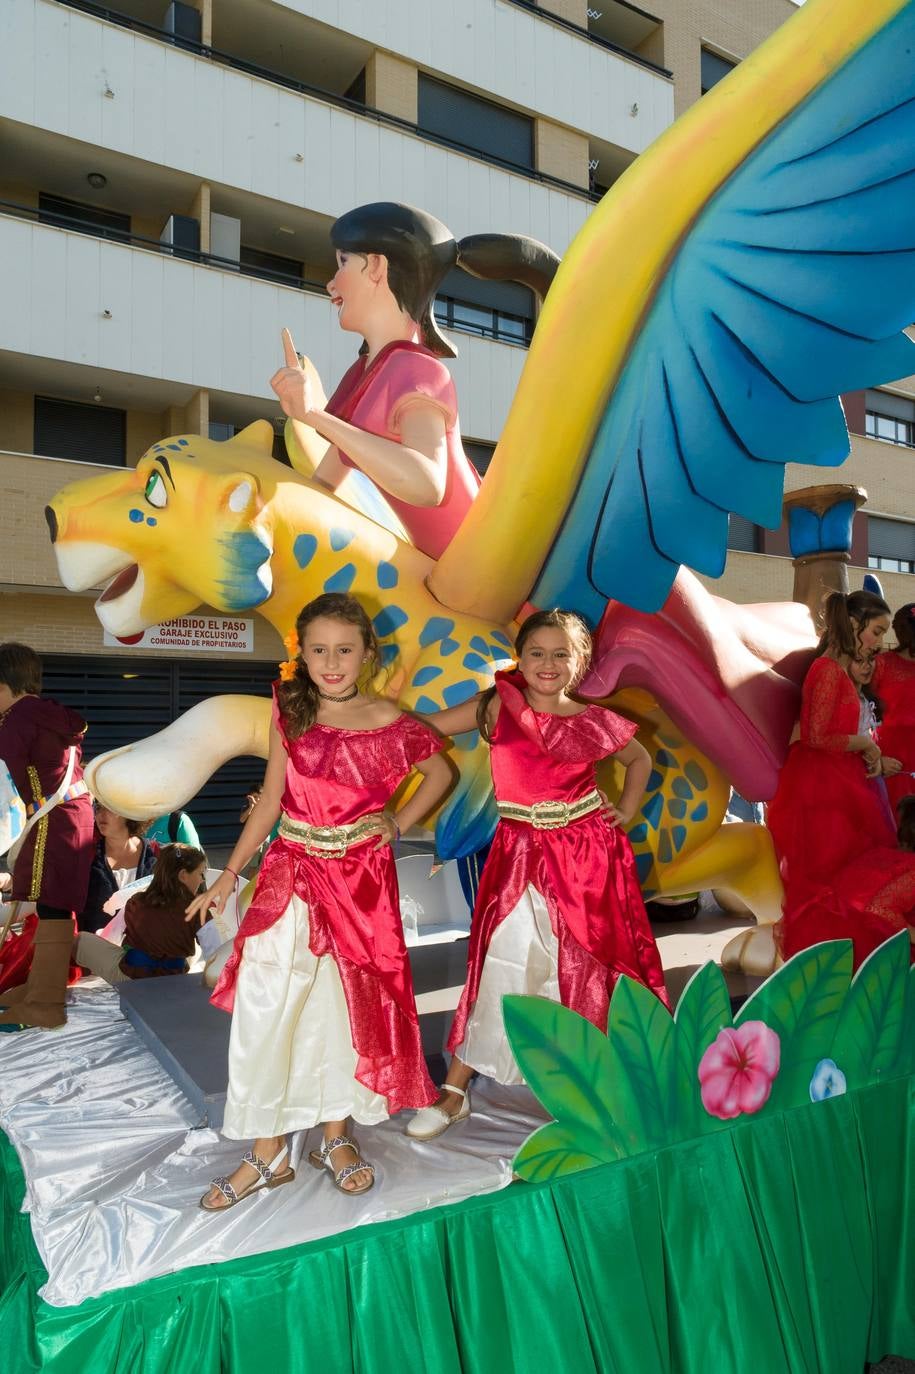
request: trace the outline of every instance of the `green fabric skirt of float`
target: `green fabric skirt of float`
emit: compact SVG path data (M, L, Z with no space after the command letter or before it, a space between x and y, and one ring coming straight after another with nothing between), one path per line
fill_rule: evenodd
M503 1192L259 1257L186 1270L68 1308L49 1307L36 1294L45 1277L20 1205L24 1183L12 1146L0 1136L2 1211L0 1326L4 1366L15 1374L339 1374L397 1374L416 1368L436 1374L526 1374L537 1369L565 1374L860 1374L865 1363L891 1352L915 1357L915 1138L911 1079L899 1079L767 1118L749 1119L725 1131L541 1185L518 1183Z

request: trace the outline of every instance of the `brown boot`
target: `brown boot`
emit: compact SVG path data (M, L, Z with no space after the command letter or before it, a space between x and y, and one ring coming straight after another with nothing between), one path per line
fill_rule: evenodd
M66 1023L65 1000L70 958L73 942L73 929L70 920L40 919L36 930L32 962L25 988L25 995L0 1014L0 1026L24 1025L29 1027L56 1028ZM9 994L0 994L1 1005Z

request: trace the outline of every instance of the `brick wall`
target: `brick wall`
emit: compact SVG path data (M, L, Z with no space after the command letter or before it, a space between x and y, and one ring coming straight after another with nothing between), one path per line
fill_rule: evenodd
M556 123L538 118L535 122L535 162L538 170L567 182L586 188L589 183L589 144L586 136Z
M366 103L370 106L416 124L418 114L418 71L415 65L384 51L376 50L366 65Z

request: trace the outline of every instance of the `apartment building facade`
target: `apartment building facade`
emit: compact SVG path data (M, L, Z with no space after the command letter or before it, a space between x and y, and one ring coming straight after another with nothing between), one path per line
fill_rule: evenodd
M111 8L86 0L10 0L0 21L4 70L0 99L0 637L24 637L45 655L51 687L86 706L98 750L161 727L180 710L217 690L265 689L280 647L274 632L255 616L232 648L106 643L89 595L70 595L59 584L41 512L64 483L136 461L153 442L181 431L226 438L253 419L280 420L267 380L279 362L279 332L286 325L331 385L352 361L356 342L340 330L323 286L334 269L327 231L337 214L368 200L405 200L433 212L455 233L524 232L563 253L601 195L669 123L793 12L792 0L652 0L651 12L617 0L325 0L116 0ZM435 313L460 350L453 367L468 450L483 469L504 422L535 320L535 303L524 287L479 282L455 272L444 282ZM905 450L915 444L915 383L850 400L855 453L841 476L869 488L869 509L857 519L856 558L878 560L891 598L908 600L915 557L906 558L913 487ZM791 595L791 570L782 536L734 525L736 539L720 589L740 599ZM242 777L236 768L213 793L213 815L226 820ZM792 487L823 477L788 468Z

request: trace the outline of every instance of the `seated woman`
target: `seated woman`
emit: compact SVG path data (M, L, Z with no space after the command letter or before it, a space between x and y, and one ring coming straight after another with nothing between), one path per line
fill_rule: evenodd
M188 921L185 913L189 898L197 895L206 872L207 861L202 849L174 843L163 848L157 857L151 883L148 888L131 896L125 906L125 932L123 944L116 944L90 932L81 933L76 941L75 958L78 964L113 984L129 980L182 974L188 971L188 960L194 953L195 935L201 924L199 917Z
M826 632L802 688L800 736L791 746L767 815L785 887L783 918L775 932L784 958L825 939L852 938L856 965L897 930L915 925L915 855L900 848L887 804L873 780L897 767L896 760L885 759L872 736L869 720L853 676L854 667L878 651L890 624L889 608L881 598L864 591L830 594L825 609Z
M123 817L97 803L95 818L99 838L91 865L86 903L76 920L79 931L95 932L106 926L111 917L104 909L105 903L119 890L136 879L151 875L159 849L156 843L145 838L146 823Z

